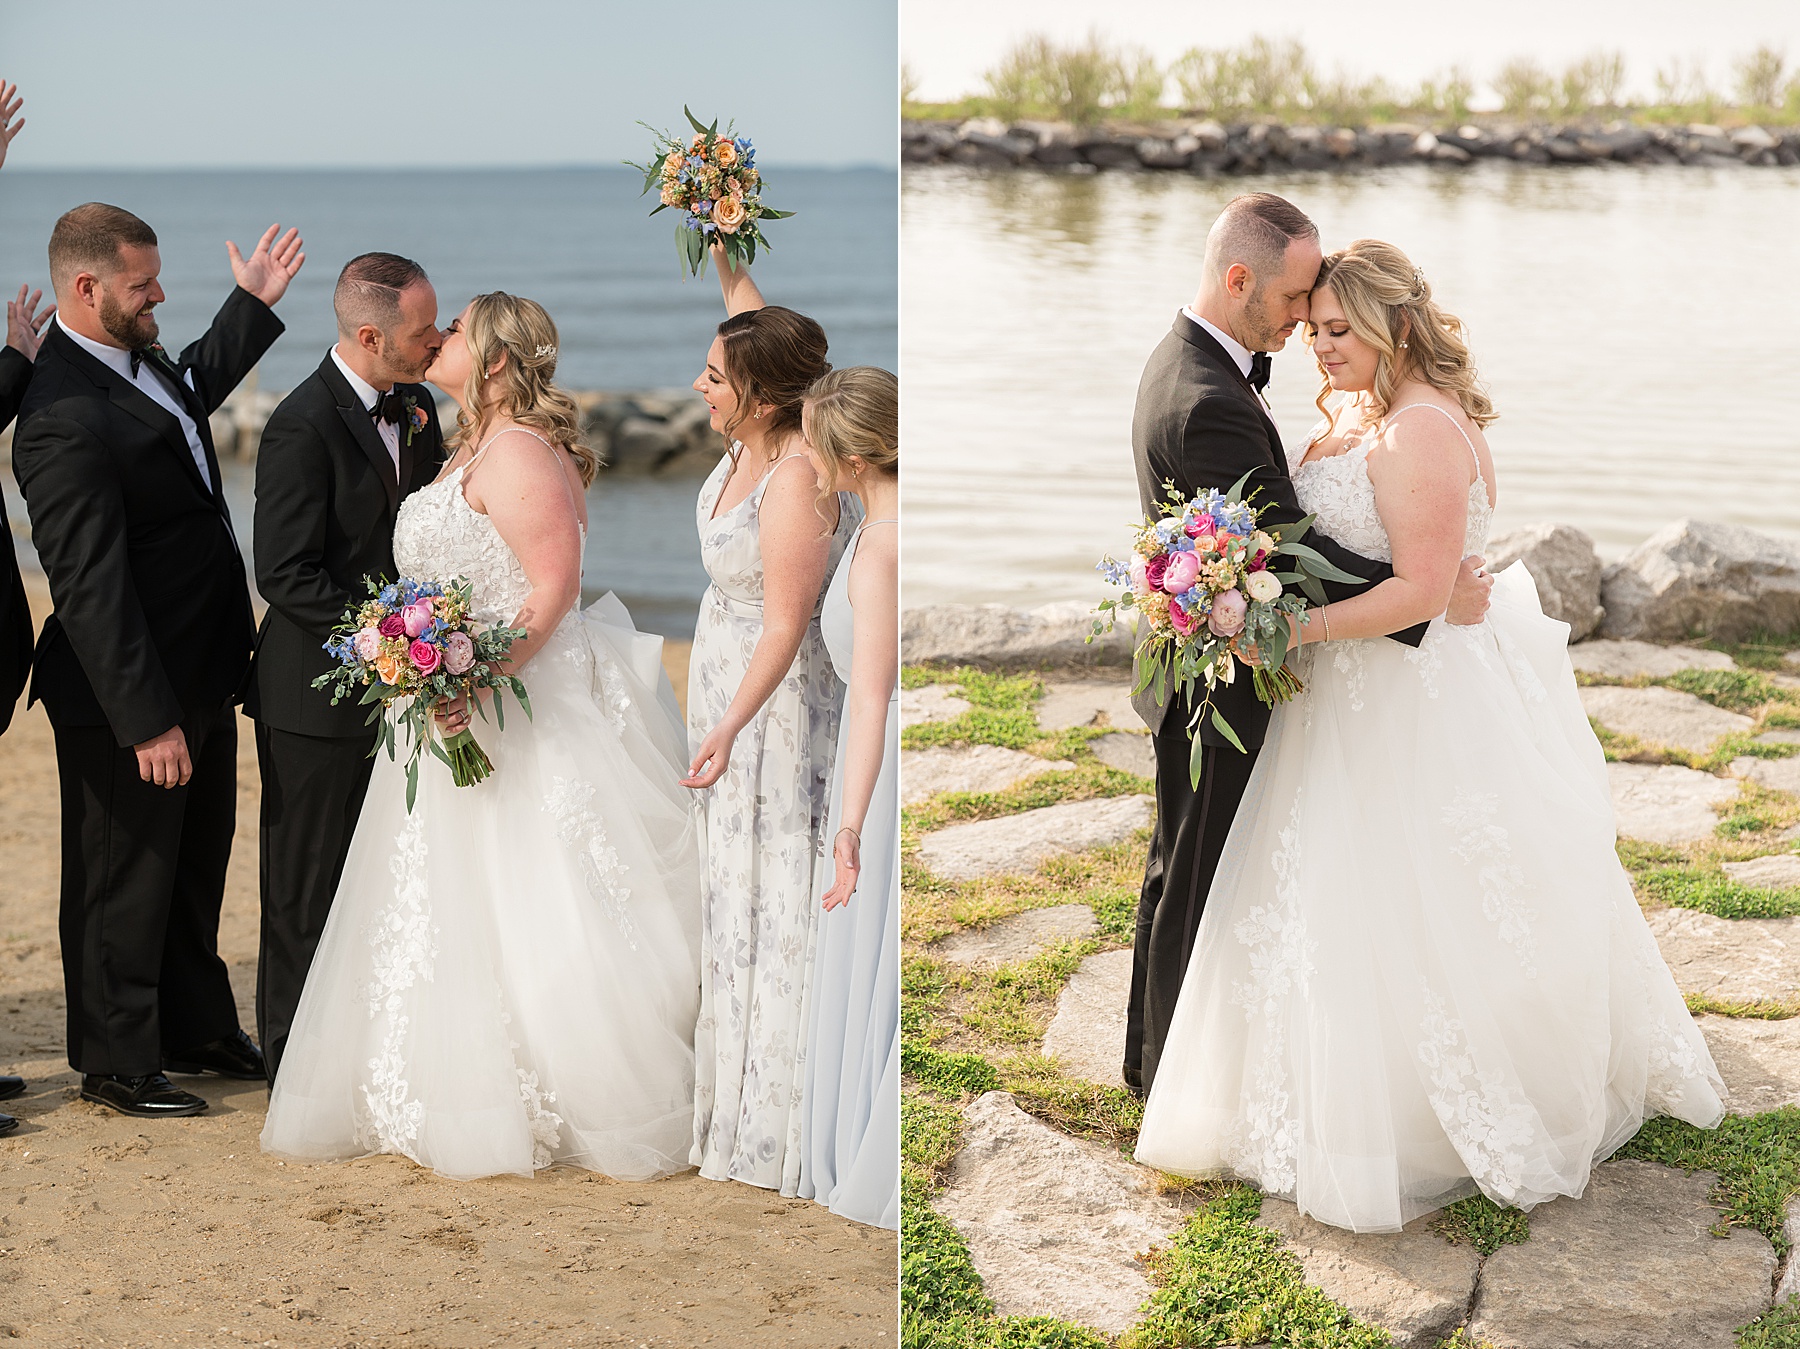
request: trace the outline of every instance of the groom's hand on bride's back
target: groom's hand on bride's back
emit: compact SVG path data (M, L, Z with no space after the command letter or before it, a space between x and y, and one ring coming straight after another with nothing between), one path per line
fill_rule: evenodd
M1483 622L1490 605L1494 577L1486 571L1484 558L1476 555L1464 558L1459 568L1445 617L1448 623L1463 626L1472 626Z

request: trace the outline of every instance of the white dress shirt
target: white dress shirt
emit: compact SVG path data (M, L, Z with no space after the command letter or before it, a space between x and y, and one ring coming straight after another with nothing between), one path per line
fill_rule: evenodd
M57 321L63 332L80 347L122 376L176 418L186 439L202 480L211 491L215 488L196 422L164 379L148 360L141 362L135 377L131 369L131 354L128 350L96 342L62 325L59 317ZM192 375L189 371L184 380L190 391L194 388Z
M1248 379L1253 363L1252 352L1228 334L1198 314L1188 305L1181 310L1182 315L1211 335L1235 361L1243 375Z
M354 371L343 359L335 344L330 353L333 361L362 403L364 408L372 410L382 394ZM397 482L399 471L399 425L377 420L374 424L393 462Z

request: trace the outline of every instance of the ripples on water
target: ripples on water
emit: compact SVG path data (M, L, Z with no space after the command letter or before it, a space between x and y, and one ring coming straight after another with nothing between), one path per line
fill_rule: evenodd
M902 186L906 463L906 603L1095 599L1102 593L1092 565L1102 552L1119 550L1138 509L1130 455L1131 412L1144 360L1196 288L1205 233L1220 206L1240 190L1267 189L1290 197L1319 223L1327 249L1370 235L1401 245L1428 274L1437 300L1466 321L1479 367L1502 417L1488 432L1501 480L1497 531L1548 519L1581 526L1614 558L1672 519L1692 514L1800 537L1800 438L1794 346L1781 335L1800 309L1800 169L1545 169L1492 164L1457 173L1416 166L1350 176L1314 174L1219 182L1172 174L1065 176L908 167ZM1297 443L1316 421L1317 366L1297 338L1275 360L1270 402L1285 437Z

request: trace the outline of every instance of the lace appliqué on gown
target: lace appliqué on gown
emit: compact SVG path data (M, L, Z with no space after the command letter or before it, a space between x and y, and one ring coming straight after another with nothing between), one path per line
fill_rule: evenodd
M1519 898L1526 877L1514 859L1513 848L1507 830L1493 821L1498 809L1498 798L1465 787L1459 789L1451 803L1443 808L1442 819L1454 836L1451 852L1475 870L1485 918L1496 924L1499 937L1514 949L1527 976L1537 977L1532 923L1537 914Z
M409 1098L403 1048L410 1022L401 995L419 980L432 980L437 935L431 918L426 866L428 851L422 834L423 816L411 815L396 840L389 867L395 883L392 903L378 913L365 934L373 953L370 981L362 990L371 1020L384 1015L388 1018L379 1051L369 1062L370 1082L362 1087L364 1114L358 1122L358 1135L375 1150L412 1156L423 1114L423 1104Z
M558 838L577 852L587 887L633 949L637 947L637 934L628 906L631 892L622 879L628 870L608 840L601 821L589 804L597 789L589 782L558 777L552 778L552 790L545 796L545 808L557 822Z
M1345 676L1344 686L1352 711L1363 711L1363 696L1366 680L1365 646L1363 639L1349 639L1335 644L1332 653L1333 668L1339 674Z
M1478 1072L1467 1047L1462 1021L1451 1017L1442 998L1421 978L1424 1037L1416 1052L1432 1083L1429 1098L1441 1124L1472 1178L1489 1194L1512 1195L1518 1192L1524 1165L1524 1148L1534 1142L1531 1108L1508 1088L1502 1075L1494 1070Z

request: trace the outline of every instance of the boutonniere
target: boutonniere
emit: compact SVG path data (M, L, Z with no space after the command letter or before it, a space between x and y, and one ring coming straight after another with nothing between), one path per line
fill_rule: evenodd
M409 450L415 434L424 431L428 424L428 415L420 405L415 395L408 394L403 397L405 416L405 445Z

